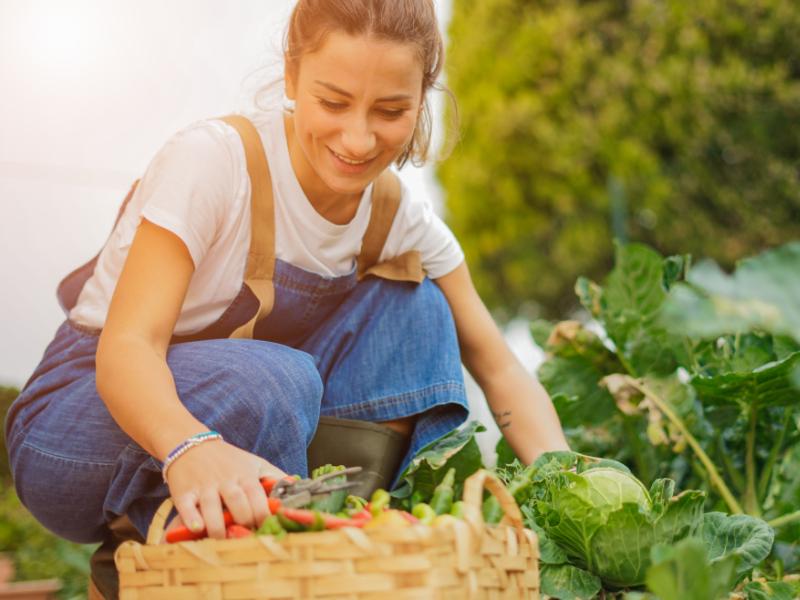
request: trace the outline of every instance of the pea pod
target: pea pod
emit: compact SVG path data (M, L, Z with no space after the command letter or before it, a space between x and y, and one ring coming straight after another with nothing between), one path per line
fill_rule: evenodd
M432 522L437 515L433 508L428 503L418 503L412 508L412 515L419 519L420 523L428 525Z
M450 510L453 502L454 492L453 488L455 479L455 468L450 468L443 479L435 489L430 505L437 515L448 513Z

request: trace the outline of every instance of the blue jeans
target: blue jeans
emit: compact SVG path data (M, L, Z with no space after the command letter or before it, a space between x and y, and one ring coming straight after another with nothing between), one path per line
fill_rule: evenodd
M370 278L343 286L279 261L276 272L276 306L265 321L274 321L277 338L281 338L279 323L296 322L287 332L293 340L208 339L169 345L167 359L179 396L186 408L209 428L220 432L228 442L267 459L286 472L307 475L306 449L315 432L319 415L378 421L418 415L408 452L398 471L399 475L419 449L464 423L468 414L455 329L448 304L439 288L428 279L418 284ZM157 506L169 495L160 473L160 464L120 429L97 394L95 382L95 354L99 335L66 321L60 326L38 366L8 413L5 426L12 471L20 500L43 525L64 538L83 543L101 541L107 535L107 523L125 513L144 536ZM305 324L306 335L296 338Z

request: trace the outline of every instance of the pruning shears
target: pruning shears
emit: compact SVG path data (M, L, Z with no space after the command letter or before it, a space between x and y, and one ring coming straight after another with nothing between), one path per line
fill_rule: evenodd
M268 497L268 506L270 514L276 514L282 507L289 508L296 508L304 506L335 491L349 489L358 483L350 481L331 484L330 479L357 473L362 470L360 466L357 466L325 474L313 479L307 478L300 479L292 477L278 479L266 477L260 479L261 485ZM207 537L207 530L193 531L184 525L166 532L166 542L171 543L201 539ZM235 523L231 513L226 508L223 512L224 524L226 528Z

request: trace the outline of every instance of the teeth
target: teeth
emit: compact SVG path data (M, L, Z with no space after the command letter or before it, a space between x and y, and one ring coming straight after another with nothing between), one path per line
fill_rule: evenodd
M332 151L337 158L348 164L355 165L359 165L368 162L368 160L364 160L360 161L349 159L333 151Z

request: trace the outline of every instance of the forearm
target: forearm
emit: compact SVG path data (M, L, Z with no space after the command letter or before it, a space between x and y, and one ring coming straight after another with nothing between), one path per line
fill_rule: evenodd
M117 339L101 339L96 358L96 384L98 392L117 424L148 453L162 461L173 448L191 435L208 429L192 416L179 399L172 374L164 358L144 341L133 338Z
M494 417L501 431L515 453L523 463L530 464L543 452L569 449L557 414L550 398L540 383L528 374L516 358L507 362L503 369L494 373L481 386Z

